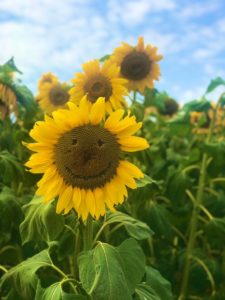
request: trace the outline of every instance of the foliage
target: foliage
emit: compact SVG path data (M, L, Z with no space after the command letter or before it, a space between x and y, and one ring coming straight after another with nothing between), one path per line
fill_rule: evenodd
M211 102L206 99L207 94L201 99L192 101L179 108L178 112L171 116L162 113L165 108L165 100L170 96L165 92L146 89L144 97L139 94L130 108L144 124L139 135L146 137L152 146L142 153L133 154L131 158L145 173L145 177L137 182L139 188L129 192L128 200L117 208L116 213L107 212L106 216L97 221L92 221L93 232L87 234L88 223L83 225L73 210L69 215L57 215L55 211L55 201L44 203L40 197L34 196L38 175L31 175L25 170L24 163L30 155L21 142L30 140L29 132L35 121L44 117L33 100L33 96L27 88L20 84L16 87L20 106L18 118L15 122L10 118L0 122L0 267L1 274L0 287L1 300L73 299L114 300L170 300L179 298L185 268L189 242L193 216L197 212L197 228L194 246L191 253L188 297L195 299L222 300L225 296L225 258L224 254L225 232L225 170L224 125L222 121L208 139L209 127L204 127L205 122L193 124L190 117L192 112L207 114L212 108ZM0 68L0 81L4 72L19 72L12 59ZM199 184L204 157L205 176L202 187L202 202L197 206ZM209 93L225 82L221 77L211 81L206 91ZM225 117L223 105L224 96L220 98L219 111ZM102 60L109 59L106 55Z

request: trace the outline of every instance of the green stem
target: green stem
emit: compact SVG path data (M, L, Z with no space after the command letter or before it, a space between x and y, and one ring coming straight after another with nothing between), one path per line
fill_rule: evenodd
M133 104L136 103L137 93L136 89L135 91L134 89L133 96Z
M74 259L73 258L74 263L74 267L73 274L74 278L78 277L78 269L77 258L80 251L80 230L78 227L76 236L75 240L75 244Z
M178 300L185 300L187 295L187 291L190 271L192 254L195 245L196 235L198 227L198 218L201 207L205 183L207 166L208 155L205 152L203 155L200 171L198 187L196 198L196 200L194 204L192 215L190 223L190 231L189 238L187 246L187 250L186 255L183 275L181 287L181 292ZM213 113L213 116L210 123L209 132L207 137L206 142L210 142L213 132L216 118L217 110L224 95L224 92L220 97L218 101L215 109Z
M84 233L83 237L84 241L84 245L83 246L85 251L90 250L92 248L93 234L93 221L91 216L88 216L88 217L85 228L84 229Z

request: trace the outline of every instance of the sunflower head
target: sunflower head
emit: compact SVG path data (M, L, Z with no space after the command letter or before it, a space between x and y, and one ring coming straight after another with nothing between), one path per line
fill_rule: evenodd
M70 88L68 84L64 83L60 83L57 77L51 73L48 73L43 75L38 84L38 94L36 97L36 99L41 107L45 112L50 113L57 109L62 108L63 108L68 101L69 99L69 91L68 93L69 88Z
M154 87L153 81L159 79L160 74L160 70L159 66L157 62L162 59L162 55L157 54L157 48L153 46L149 45L144 46L144 38L140 37L136 46L134 47L124 42L122 45L115 49L110 60L120 66L121 74L122 77L128 80L128 86L127 84L129 90L137 90L142 93L146 87L150 88Z
M164 101L164 105L163 109L160 110L160 112L162 115L171 116L175 114L178 110L179 106L177 102L174 99L170 98L166 98Z
M27 144L28 148L35 152L25 166L29 167L31 172L44 174L42 178L38 183L37 195L43 196L45 201L49 201L58 196L57 208L56 209L58 213L67 212L74 208L81 217L85 220L89 213L94 217L98 219L100 215L105 215L105 206L112 210L116 204L122 203L127 195L127 187L136 188L135 178L139 178L143 177L142 172L134 165L122 158L123 151L128 152L138 151L148 148L148 144L146 140L132 135L141 127L142 123L137 123L135 117L128 115L123 118L124 110L120 109L112 112L105 121L105 102L104 98L99 98L94 104L90 104L86 98L83 98L78 106L69 102L69 110L61 109L53 112L52 117L46 116L44 121L37 122L34 128L31 130L30 135L37 142L32 144Z
M107 112L111 112L113 109L117 109L127 105L123 97L128 93L125 87L126 81L125 79L119 77L120 72L119 67L114 64L112 64L108 61L105 61L102 66L98 60L94 60L89 62L88 62L83 65L83 73L77 73L75 78L72 81L74 86L70 91L71 96L70 100L76 104L78 104L81 98L86 94L87 100L91 103L95 103L99 97L105 97L106 108Z

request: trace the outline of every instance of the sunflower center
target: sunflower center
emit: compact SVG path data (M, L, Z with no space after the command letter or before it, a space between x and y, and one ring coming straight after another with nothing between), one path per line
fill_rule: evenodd
M146 77L149 73L151 66L151 62L149 58L145 53L134 50L134 51L127 55L123 60L121 64L121 74L126 78L130 80L140 80Z
M107 130L101 127L92 125L85 125L73 129L61 136L55 147L55 152L56 166L60 174L64 179L67 184L76 187L87 189L92 189L103 186L112 179L116 172L119 162L119 146L114 135Z
M89 79L84 86L84 89L87 94L87 97L89 101L93 103L100 97L105 97L106 102L110 97L112 93L112 87L109 79L106 77L102 75L98 75Z
M49 94L49 98L52 104L56 106L60 106L65 104L69 99L69 95L67 91L62 88L61 85L56 85L50 90Z

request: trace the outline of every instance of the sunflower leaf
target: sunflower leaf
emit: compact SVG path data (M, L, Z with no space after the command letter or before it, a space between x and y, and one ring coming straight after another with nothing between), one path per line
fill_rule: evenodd
M128 215L120 212L116 212L114 213L109 213L107 216L106 220L107 224L119 223L123 224L128 234L132 237L138 240L141 240L149 238L152 234L153 236L153 231L151 230L147 224Z
M16 294L20 295L21 299L34 299L34 296L38 281L38 277L37 277L36 273L40 268L45 267L49 267L53 264L48 250L44 250L32 257L15 266L6 273L4 275L1 279L0 284L0 294L3 295L8 294L8 295L12 294Z
M225 85L225 80L224 80L220 77L218 77L212 80L211 81L208 87L207 88L206 93L207 93L211 92L219 86L221 85Z
M81 253L78 259L78 262L80 274L80 279L84 289L90 295L93 300L106 300L104 299L113 300L115 299L120 300L132 300L132 295L137 285L141 280L144 274L145 259L141 248L134 239L127 239L118 247L114 247L108 244L99 242L95 249Z
M25 219L20 226L20 231L23 244L30 241L36 241L47 242L51 241L56 240L59 235L62 231L64 227L64 219L62 215L56 214L55 209L52 203L43 203L42 198L40 197L35 197L31 202L23 206L23 211L25 215Z
M58 281L46 288L43 288L40 283L40 281L39 281L36 292L34 300L50 300L48 299L57 300L87 300L87 297L82 295L76 294L66 293L63 289L63 281Z

